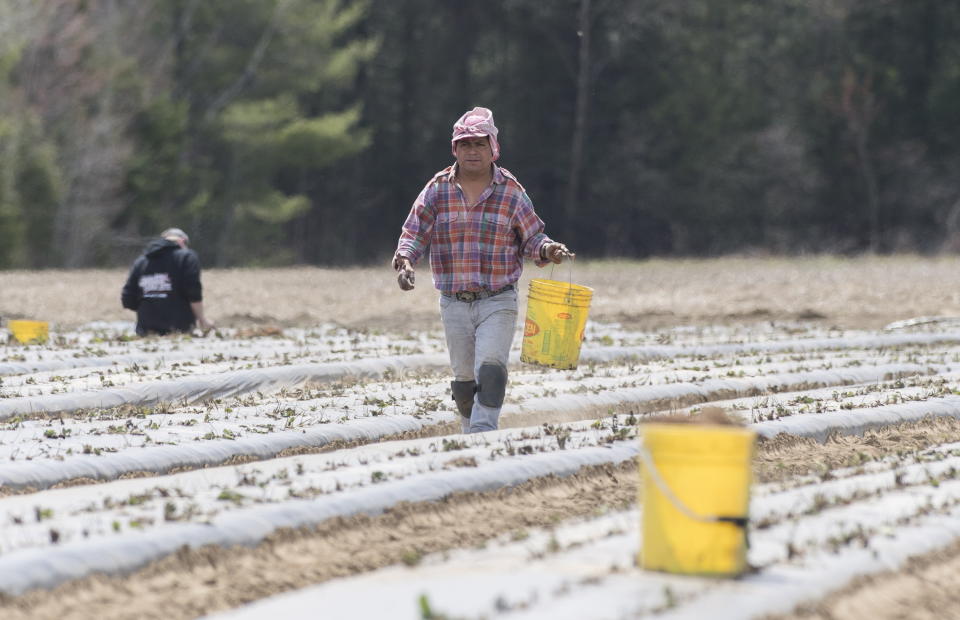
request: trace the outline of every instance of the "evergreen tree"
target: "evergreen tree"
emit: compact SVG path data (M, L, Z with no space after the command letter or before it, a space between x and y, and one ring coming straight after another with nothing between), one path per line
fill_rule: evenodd
M288 225L294 226L309 213L323 213L324 225L335 231L346 223L324 204L326 193L320 174L341 160L354 156L369 145L368 132L359 126L360 108L350 92L360 68L376 51L376 39L360 36L355 29L367 6L364 2L343 3L336 0L218 0L199 3L181 1L169 4L163 22L175 50L168 67L171 83L167 94L145 107L137 124L140 147L128 174L128 188L134 197L128 217L135 220L141 235L160 228L159 216L189 226L213 264L285 264L303 259L286 239Z

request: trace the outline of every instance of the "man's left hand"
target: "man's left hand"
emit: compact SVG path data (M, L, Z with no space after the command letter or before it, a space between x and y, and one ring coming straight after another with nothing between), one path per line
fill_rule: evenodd
M545 260L548 260L556 264L560 264L565 259L574 259L575 255L563 244L558 242L550 242L543 246L542 254Z

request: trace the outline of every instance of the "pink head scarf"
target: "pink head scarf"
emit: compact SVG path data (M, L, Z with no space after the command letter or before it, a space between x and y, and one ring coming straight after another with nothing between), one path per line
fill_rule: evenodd
M488 137L494 162L499 158L500 148L497 139L498 130L494 123L492 111L482 107L476 107L472 110L467 112L454 124L451 144L454 156L456 156L455 143L459 140L470 137Z

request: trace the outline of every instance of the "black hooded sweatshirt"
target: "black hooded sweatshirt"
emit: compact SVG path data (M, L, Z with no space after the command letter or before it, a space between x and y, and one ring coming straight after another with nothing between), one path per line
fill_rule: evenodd
M140 335L151 333L166 334L172 331L190 331L196 322L189 303L202 301L199 259L194 251L180 247L176 242L165 239L155 239L148 244L143 253L134 263L122 291L122 307L137 311L136 333Z

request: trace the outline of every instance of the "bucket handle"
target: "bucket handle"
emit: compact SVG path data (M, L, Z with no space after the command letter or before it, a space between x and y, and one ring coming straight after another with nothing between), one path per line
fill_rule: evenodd
M572 303L572 276L573 262L575 261L575 257L570 257L568 260L568 287L566 296L564 301L568 304ZM556 264L551 262L550 279L551 280L555 279L553 275Z
M641 440L639 454L643 463L657 487L675 508L685 516L695 521L707 523L729 523L737 527L746 529L748 522L748 517L743 517L712 515L701 515L695 512L676 496L661 476L650 454Z

